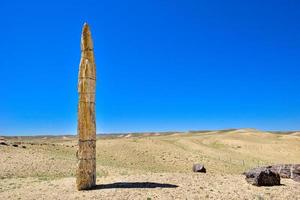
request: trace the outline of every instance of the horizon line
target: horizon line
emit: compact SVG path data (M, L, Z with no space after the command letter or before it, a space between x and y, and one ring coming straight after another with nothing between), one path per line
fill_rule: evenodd
M169 133L185 133L202 132L221 131L230 131L246 129L251 130L270 132L299 132L300 130L278 130L272 129L274 130L267 129L247 128L226 128L224 129L208 129L188 130L180 130L182 131L177 130L159 131L136 131L130 132L126 131L126 132L119 131L109 132L100 132L96 133L97 137L99 135L113 135L132 134L144 134L149 133L151 134L160 133L164 134ZM38 134L18 134L14 135L10 134L0 134L1 137L28 137L57 136L75 136L77 135L77 131L76 133L64 133L42 134L44 133Z

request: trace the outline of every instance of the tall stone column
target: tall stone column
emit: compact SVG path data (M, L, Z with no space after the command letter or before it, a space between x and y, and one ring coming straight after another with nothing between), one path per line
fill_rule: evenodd
M78 125L77 130L79 139L78 144L78 150L77 154L78 162L77 177L76 182L78 190L82 190L89 189L96 185L96 134L95 111L95 97L96 75L96 68L94 59L93 44L89 27L86 22L83 27L81 38L81 57L79 70L78 83L79 102L78 105Z

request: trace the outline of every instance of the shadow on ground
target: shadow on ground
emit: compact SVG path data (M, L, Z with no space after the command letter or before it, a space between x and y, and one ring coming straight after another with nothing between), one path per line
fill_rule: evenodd
M93 188L92 189L92 190L103 189L123 188L175 188L179 187L177 185L161 183L149 182L118 182L110 184L105 184L97 185Z

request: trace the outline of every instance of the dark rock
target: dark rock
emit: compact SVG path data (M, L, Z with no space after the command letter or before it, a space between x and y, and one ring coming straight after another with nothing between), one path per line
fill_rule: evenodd
M15 147L18 147L18 144L14 144L11 146Z
M5 142L0 142L0 145L4 145L6 146L9 145Z
M257 186L269 186L280 185L280 178L279 174L274 172L268 168L264 168L263 170L256 170L250 171L246 173L246 181L251 184Z
M26 148L26 146L22 146L22 148Z
M193 167L193 172L199 172L206 173L206 169L205 169L204 165L200 164L194 164Z
M245 175L248 173L252 173L256 171L257 172L264 170L266 168L267 168L274 172L279 174L281 178L290 178L298 182L300 182L300 164L276 164L278 165L273 165L264 167L260 167L252 169L247 172L242 173Z

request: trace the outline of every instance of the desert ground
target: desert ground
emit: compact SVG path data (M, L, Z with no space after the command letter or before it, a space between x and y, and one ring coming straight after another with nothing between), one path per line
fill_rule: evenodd
M77 191L75 184L77 138L73 136L10 137L2 137L0 141L8 145L0 144L0 199L142 199L146 200L161 199L300 199L300 184L290 179L281 179L281 186L265 187L258 187L248 184L242 174L244 171L254 167L272 164L292 163L300 163L300 132L278 133L265 132L252 129L233 129L218 131L196 131L184 133L153 133L133 134L97 135L97 185L93 190L85 191ZM193 163L201 163L205 165L207 173L196 173L192 172Z

